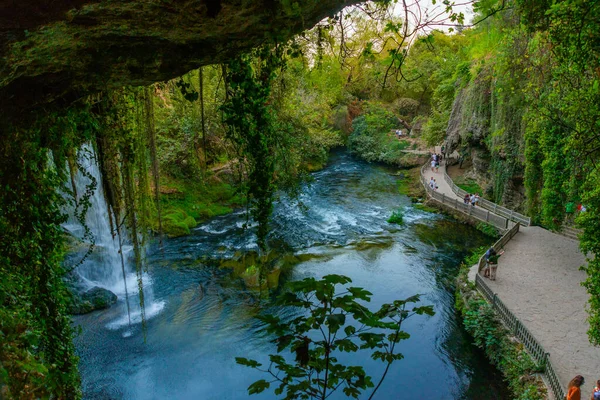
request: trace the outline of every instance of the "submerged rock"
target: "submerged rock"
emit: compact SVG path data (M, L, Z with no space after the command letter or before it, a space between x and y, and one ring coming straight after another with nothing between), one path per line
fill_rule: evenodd
M117 296L112 292L106 289L96 286L82 293L73 293L73 301L71 305L71 313L76 315L85 314L96 310L108 308L117 301Z

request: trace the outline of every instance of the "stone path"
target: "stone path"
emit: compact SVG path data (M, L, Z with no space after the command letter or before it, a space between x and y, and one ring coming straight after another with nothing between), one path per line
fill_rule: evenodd
M505 253L500 259L496 281L485 280L489 286L550 354L550 359L565 390L572 377L579 374L585 376L586 382L582 389L582 399L589 398L594 384L600 377L600 348L592 346L589 342L586 332L588 328L586 308L589 295L580 284L587 275L578 268L585 263L585 258L579 249L577 241L538 227L521 227L519 232L505 247ZM446 166L440 166L438 173L432 173L430 168L424 171L427 182L432 175L438 184L438 191L449 196L457 197L443 178Z

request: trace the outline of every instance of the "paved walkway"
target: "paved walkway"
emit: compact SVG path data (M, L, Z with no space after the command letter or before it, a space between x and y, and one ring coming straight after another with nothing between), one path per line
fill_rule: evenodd
M595 381L600 379L600 348L592 346L589 342L586 332L588 328L586 308L589 296L586 291L580 284L586 277L585 273L578 268L585 263L585 258L579 249L577 241L551 232L539 227L521 227L519 232L505 247L505 253L500 259L496 281L485 280L489 286L550 354L551 361L565 390L571 378L579 374L583 375L587 381L582 389L582 399L589 398ZM438 173L432 173L430 168L426 170L424 177L428 181L432 175L438 184L438 191L449 196L457 197L443 178L446 166L440 166Z
M585 257L579 250L577 241L551 232L539 227L521 227L519 232L505 247L505 253L500 259L496 281L485 280L489 286L550 354L550 359L561 382L565 388L572 377L580 373L587 379L582 392L582 398L589 398L595 381L600 379L600 348L590 345L586 332L588 328L586 307L589 296L580 284L587 275L578 268L585 263Z

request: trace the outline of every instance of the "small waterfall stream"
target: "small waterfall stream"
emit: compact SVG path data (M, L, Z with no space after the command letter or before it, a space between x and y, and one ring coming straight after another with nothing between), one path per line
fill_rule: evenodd
M104 193L101 183L101 175L94 150L90 145L86 144L78 151L79 163L82 169L76 173L73 180L79 201L83 199L86 192L93 188L88 200L90 204L85 217L85 223L91 234L94 244L94 250L75 271L86 288L100 287L115 293L118 297L117 307L122 310L114 320L110 321L106 326L110 329L119 329L142 322L142 307L139 296L138 279L133 262L133 249L126 237L122 238L123 263L120 254L119 238L111 230L108 205L105 200ZM142 276L145 318L150 318L160 312L164 306L164 302L154 302L151 276L144 272ZM69 220L63 225L73 236L86 241L85 235L86 231L75 215L75 210L71 209L69 213ZM123 336L128 336L132 333L128 329L123 332ZM90 186L93 181L95 185Z

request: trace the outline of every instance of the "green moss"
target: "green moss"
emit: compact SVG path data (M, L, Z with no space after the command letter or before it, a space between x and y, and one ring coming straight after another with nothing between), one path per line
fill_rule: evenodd
M420 198L421 198L425 195L424 190L421 184L420 179L420 167L416 167L411 169L402 171L402 179L398 181L398 187L399 193L405 195L409 197L415 202Z
M415 204L414 207L415 208L422 211L432 213L437 213L438 211L438 210L425 204L421 203L417 204Z
M235 207L242 204L243 200L236 192L235 188L227 183L211 181L207 178L204 182L193 180L177 179L167 176L162 178L160 199L162 214L162 224L163 232L171 237L186 235L190 233L190 229L195 227L199 222L221 215L231 213ZM154 230L158 230L158 217L155 212L152 226Z

